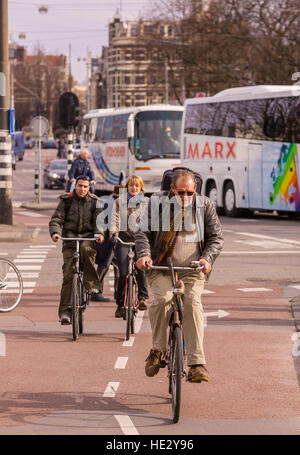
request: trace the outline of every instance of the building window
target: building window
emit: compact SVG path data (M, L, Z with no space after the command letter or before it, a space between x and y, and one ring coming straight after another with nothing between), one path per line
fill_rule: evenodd
M132 24L131 27L131 36L136 37L134 36L139 36L140 34L140 25L138 24Z

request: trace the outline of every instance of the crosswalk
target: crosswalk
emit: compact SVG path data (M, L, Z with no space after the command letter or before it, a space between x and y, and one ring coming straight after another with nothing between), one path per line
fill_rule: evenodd
M13 261L18 268L21 274L23 281L23 293L26 294L33 292L37 282L36 280L39 278L39 272L41 271L42 267L46 260L48 255L52 248L56 248L56 245L44 245L31 245L28 247L26 247L17 254ZM10 285L13 289L13 285L11 282ZM36 281L31 281L34 279Z

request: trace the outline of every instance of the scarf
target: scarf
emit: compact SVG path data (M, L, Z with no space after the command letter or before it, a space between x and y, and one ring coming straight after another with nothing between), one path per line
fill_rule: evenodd
M192 206L188 207L181 207L175 211L173 203L170 207L170 231L164 231L160 244L158 258L157 256L156 265L167 265L167 258L173 256L174 251L179 233L186 232L195 232L196 230L186 230L186 227L192 225L192 222L195 222L195 210L196 195L193 196Z

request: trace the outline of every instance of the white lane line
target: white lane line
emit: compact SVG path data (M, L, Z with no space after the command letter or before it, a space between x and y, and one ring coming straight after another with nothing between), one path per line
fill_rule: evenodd
M125 340L122 345L124 347L132 347L134 343L135 337L132 337L132 336L128 339L130 340Z
M6 338L4 334L0 332L0 356L6 356Z
M202 294L213 294L216 292L212 291L209 290L205 289L204 289L202 292Z
M57 246L55 245L51 245L47 244L49 245L31 245L28 247L32 249L47 248L57 248Z
M20 271L26 271L24 270L30 271L34 271L41 270L42 265L18 265L19 272Z
M39 274L37 273L24 272L22 273L21 274L22 278L38 278L39 276ZM8 273L7 276L7 278L15 278L16 274L14 273Z
M0 252L0 256L6 256L9 254L6 252Z
M244 292L259 292L272 291L272 289L266 288L237 288L237 290Z
M295 250L291 251L292 250L287 251L283 250L278 250L270 251L272 250L267 250L261 251L263 250L259 250L253 251L255 250L249 251L237 251L239 250L233 251L223 251L222 250L221 255L254 255L252 254L259 255L276 254L280 255L281 254L287 255L294 254L300 254L300 248L299 250Z
M295 289L300 289L300 285L291 285L288 287L297 288Z
M44 218L47 216L37 213L33 212L17 211L16 213L19 215L23 215L33 217L40 217L38 218L42 217Z
M42 228L35 228L32 235L32 238L36 238L38 235L41 229Z
M105 390L103 394L103 397L115 397L117 391L120 384L120 382L108 382L108 383Z
M3 291L5 294L19 294L19 289L4 289L6 290L2 291L0 289L0 295ZM33 293L33 289L29 289L25 288L27 289L23 289L23 294L29 293Z
M34 259L30 258L32 259L15 259L14 262L17 263L43 263L44 261L44 259Z
M242 232L236 232L237 235L243 235L256 238L272 240L277 242L280 243L286 243L296 245L300 245L300 241L293 240L287 239L278 238L276 237L259 234L254 233Z
M30 255L27 253L21 253L15 257L18 259L46 259L47 255L41 255L43 254L36 255L38 254Z
M139 333L141 329L142 324L145 311L138 311L137 316L136 314L135 327L135 333Z
M18 284L18 282L14 281L8 281L7 283L7 287L12 288L17 288ZM36 284L36 282L31 282L23 281L23 287L34 287Z
M139 434L136 428L131 420L129 416L125 415L114 415L115 418L120 426L121 429L125 435L139 435Z
M115 363L114 368L117 369L124 369L126 366L128 359L128 357L118 357Z

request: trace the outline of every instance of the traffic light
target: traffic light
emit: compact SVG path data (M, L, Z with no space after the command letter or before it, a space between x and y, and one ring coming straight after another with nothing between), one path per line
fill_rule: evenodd
M60 126L65 129L68 129L72 127L77 127L79 120L79 102L77 97L74 93L70 92L65 92L60 96L59 103L59 118Z

